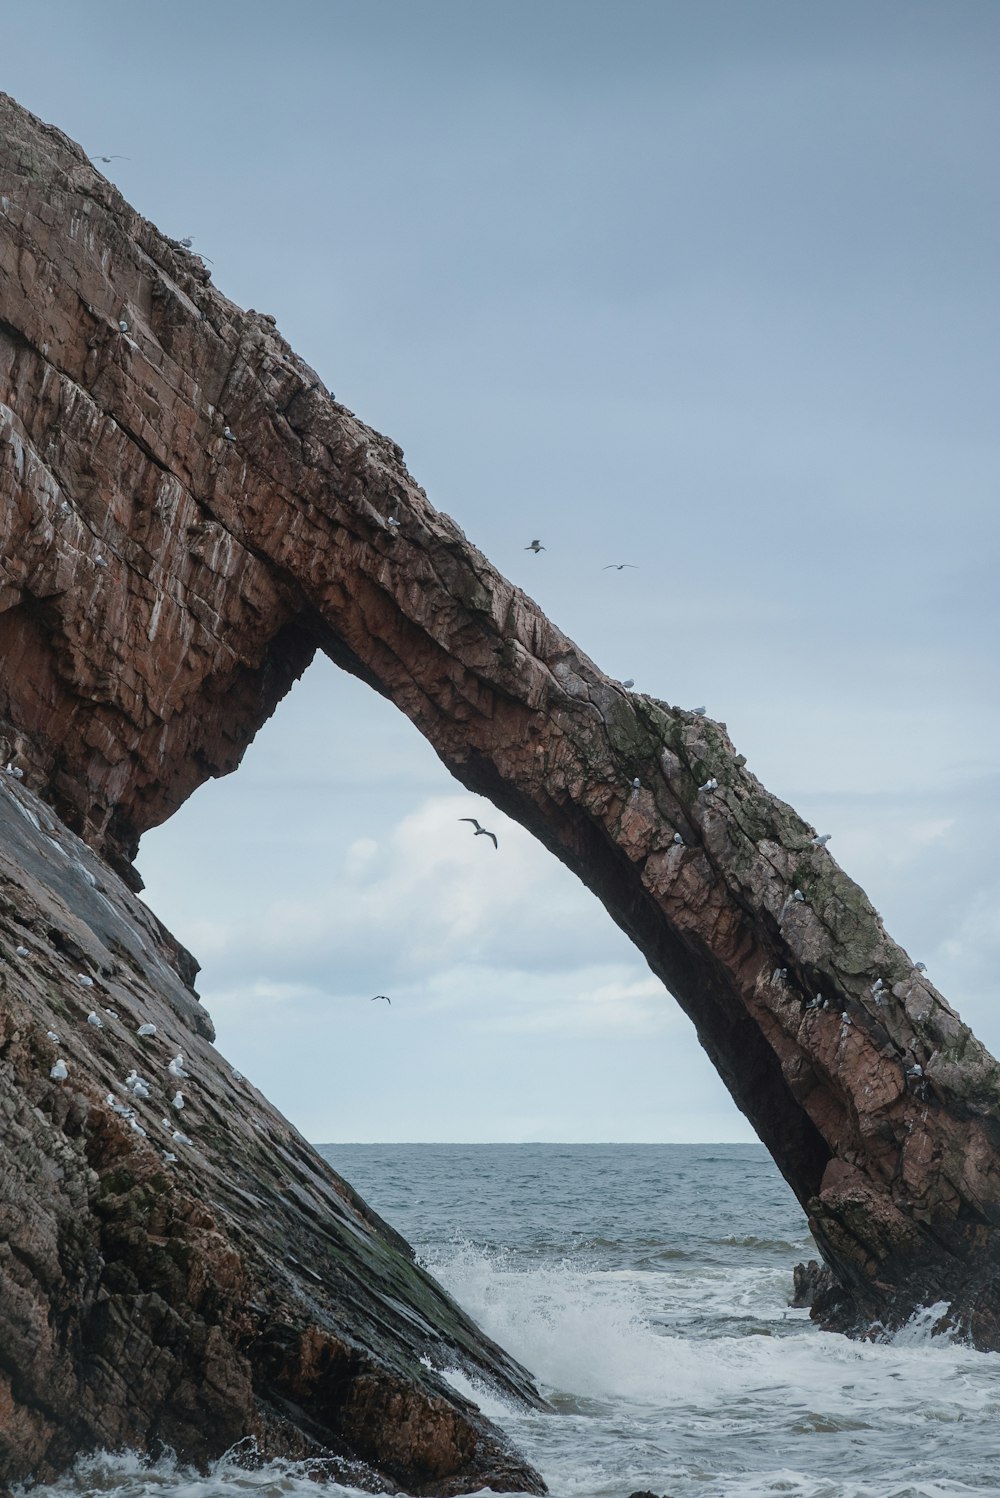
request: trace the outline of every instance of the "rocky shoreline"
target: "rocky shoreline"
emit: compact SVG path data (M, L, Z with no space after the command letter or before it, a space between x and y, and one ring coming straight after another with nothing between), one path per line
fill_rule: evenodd
M542 1482L494 1428L436 1370L456 1366L522 1404L541 1403L528 1374L488 1340L414 1261L410 1249L213 1048L211 1022L189 986L195 966L133 892L21 782L0 773L0 1483L53 1478L85 1450L131 1448L154 1455L167 1448L200 1465L250 1437L257 1457L315 1457L320 1470L374 1490L453 1494L486 1486L542 1492Z

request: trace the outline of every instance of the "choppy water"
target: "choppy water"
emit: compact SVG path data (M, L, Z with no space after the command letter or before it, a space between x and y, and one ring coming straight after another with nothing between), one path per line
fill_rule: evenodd
M640 1487L676 1498L907 1498L1000 1493L1000 1360L930 1336L930 1310L887 1345L861 1344L815 1330L805 1313L788 1310L792 1266L811 1251L802 1214L762 1148L756 1146L330 1145L321 1152L416 1246L423 1261L487 1331L533 1371L557 1412L524 1414L455 1377L543 1473L555 1498L622 1498ZM151 1470L122 1457L88 1461L64 1482L32 1495L116 1494L116 1498L225 1498L239 1494L315 1494L317 1490L292 1464L274 1464L255 1474L223 1461L207 1479L162 1463Z

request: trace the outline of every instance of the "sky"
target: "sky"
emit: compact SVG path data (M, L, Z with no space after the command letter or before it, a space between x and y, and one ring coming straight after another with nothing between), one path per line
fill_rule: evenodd
M994 1052L1000 1051L998 524L1000 11L993 0L842 0L824 5L791 0L302 0L288 4L37 0L5 14L0 87L97 154L124 155L104 168L139 211L210 258L215 283L237 303L265 311L343 403L404 446L410 471L474 542L608 673L723 721L760 780L826 833L836 860L865 887L896 937ZM199 985L222 1049L313 1141L739 1141L753 1138L670 996L592 896L524 831L455 782L406 719L369 689L319 659L260 733L235 775L204 787L139 849L146 900L203 964ZM499 849L458 820L469 814L497 831Z

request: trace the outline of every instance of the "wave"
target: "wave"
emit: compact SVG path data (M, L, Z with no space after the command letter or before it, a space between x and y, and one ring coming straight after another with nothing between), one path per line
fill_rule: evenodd
M317 1493L342 1494L347 1498L370 1498L370 1492L337 1480L344 1472L344 1461L328 1462L318 1459L296 1461L277 1459L260 1463L252 1440L239 1443L203 1473L167 1454L154 1461L137 1452L99 1452L79 1458L73 1468L52 1484L22 1484L11 1489L11 1498L161 1498L249 1498L276 1498L280 1495L299 1495L303 1498L316 1498Z

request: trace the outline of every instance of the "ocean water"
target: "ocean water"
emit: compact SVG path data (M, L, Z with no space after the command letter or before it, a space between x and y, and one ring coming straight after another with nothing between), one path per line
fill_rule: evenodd
M545 1477L554 1498L624 1498L638 1488L674 1498L937 1498L1000 1493L1000 1355L977 1353L930 1333L938 1312L929 1307L889 1343L859 1343L814 1329L806 1312L788 1309L793 1265L813 1252L803 1215L762 1147L751 1145L325 1145L320 1152L415 1246L422 1261L489 1334L532 1370L555 1410L525 1414L457 1374L452 1381L502 1427ZM289 1463L250 1472L224 1460L206 1478L164 1461L149 1469L131 1456L88 1458L68 1479L32 1494L129 1498L228 1498L232 1495L316 1495L317 1487Z

